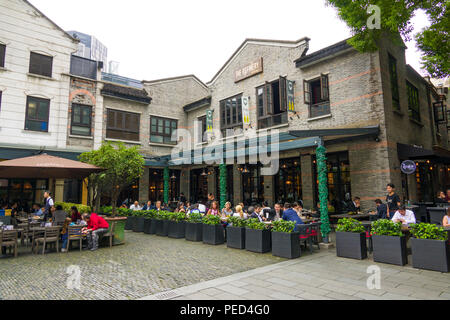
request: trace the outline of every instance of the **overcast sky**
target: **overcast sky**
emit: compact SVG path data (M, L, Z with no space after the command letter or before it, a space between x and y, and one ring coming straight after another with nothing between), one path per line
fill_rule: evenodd
M96 36L108 49L108 60L120 61L119 74L140 80L150 80L189 74L196 74L203 82L208 82L246 38L296 40L305 36L310 38L310 53L342 40L351 36L346 24L338 19L335 9L325 6L325 0L150 0L29 0L35 6L61 27L66 30L74 30ZM407 62L420 72L420 57L414 42L407 43ZM428 25L425 14L418 14L413 23L416 31Z

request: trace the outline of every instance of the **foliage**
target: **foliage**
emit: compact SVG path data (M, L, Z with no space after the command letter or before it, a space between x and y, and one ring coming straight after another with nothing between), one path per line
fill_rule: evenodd
M328 193L327 174L326 154L326 150L324 146L319 146L316 151L317 169L319 185L318 186L320 205L321 228L321 233L324 238L328 236L331 231L329 222L328 209Z
M422 64L432 77L444 78L449 75L450 64L448 56L450 49L449 33L450 17L450 1L430 0L426 1L418 0L395 1L389 0L326 0L326 4L336 8L339 16L350 27L353 37L347 42L361 52L372 52L377 50L379 41L383 37L388 37L401 46L402 40L407 41L411 40L411 33L414 29L410 21L418 10L423 10L428 17L430 25L416 34L417 47L422 53ZM369 10L369 5L377 5L380 9L380 29L369 28L367 23L373 21L374 10Z
M448 235L447 231L443 228L433 224L423 223L418 223L420 224L415 224L411 225L411 231L410 229L411 235L415 238L420 239L443 240L445 241L448 240Z
M344 219L339 219L336 229L336 231L341 232L346 232L361 233L365 232L365 229L363 225L358 220L351 218L342 218Z
M146 210L148 211L143 211L145 212L144 215L146 218L151 219L155 219L156 215L157 215L157 211L155 210Z
M55 202L55 206L59 206L58 205L62 206L63 210L64 211L70 215L71 209L73 206L77 207L78 211L80 214L87 213L91 213L91 207L80 204L67 203L63 202Z
M104 213L105 214L111 214L112 212L112 206L104 206L100 208L100 212Z
M174 221L179 222L186 221L187 217L186 218L186 213L184 212L178 212L176 213L172 213L171 216L171 220Z
M233 216L231 216L228 220L232 225L234 227L238 227L243 228L241 227L246 227L248 223L248 221L239 217Z
M156 211L155 218L157 220L170 220L170 214L172 213L165 211Z
M290 221L280 220L278 221L274 221L272 225L272 231L275 232L289 233L293 233L295 228L296 224L294 221Z
M266 224L262 222L258 221L260 220L256 218L251 218L253 219L248 219L247 224L247 228L251 229L262 230L266 229L268 228Z
M88 179L91 184L95 184L94 188L98 191L100 196L103 192L107 192L111 195L112 207L112 212L114 216L116 212L116 205L120 192L126 187L130 185L143 174L143 169L145 162L143 156L139 154L138 147L135 146L128 148L121 142L105 142L99 149L84 153L78 157L83 162L89 163L105 169L103 172L91 175Z
M227 168L226 164L220 164L219 167L219 174L220 194L220 209L223 209L225 206L226 201L227 203Z
M200 213L194 212L189 214L188 222L193 223L201 223L202 221L202 214Z
M168 204L169 202L169 168L167 167L165 167L163 172L164 186L163 192L164 194L164 203Z
M205 224L210 225L217 225L221 223L221 220L219 216L212 215L208 215L204 217L203 218L202 222Z
M133 215L133 210L132 210L125 208L118 208L117 211L117 215L121 217L128 217Z
M401 222L395 223L391 220L386 219L382 219L372 222L371 235L376 235L395 236L399 237L403 236L402 229L401 231L402 224Z

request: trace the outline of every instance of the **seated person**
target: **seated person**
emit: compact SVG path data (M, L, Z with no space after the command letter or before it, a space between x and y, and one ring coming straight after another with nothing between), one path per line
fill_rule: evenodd
M255 208L256 207L250 206L248 209L248 215L249 219L252 218L256 218L261 222L263 222L262 218L258 213Z
M400 222L404 225L414 224L416 223L416 219L414 213L410 210L406 210L405 206L401 205L397 211L395 213L392 219L393 222Z
M201 212L199 213L206 214L206 207L201 200L200 202L199 200L198 207L199 210Z
M53 216L53 220L54 224L58 225L59 224L63 224L65 221L67 217L67 214L63 209L61 205L58 205L52 216Z
M446 213L446 214L443 218L442 226L445 227L450 227L450 207L448 207Z
M189 208L188 214L191 213L201 213L199 209L199 204L195 204Z
M78 211L77 207L76 206L72 206L71 209L71 218L72 222L76 222L75 223L80 220L81 220L81 215Z
M95 213L90 213L92 214L87 214L87 220L88 224L86 228L83 228L83 232L87 234L86 235L88 242L88 250L94 251L98 249L99 236L107 232L109 228L108 222L103 218L99 216Z
M267 219L269 221L277 221L282 219L283 213L283 209L282 209L280 204L277 203L271 211L269 211Z
M140 206L138 201L135 201L134 204L133 204L130 206L130 210L137 211L143 210L142 209L142 207Z
M370 216L371 215L378 219L389 219L387 216L387 205L382 203L383 202L379 199L376 199L375 202L377 211L375 213L374 211L370 212Z
M348 212L360 212L361 208L360 207L360 199L359 197L355 197L353 201L348 204L347 207Z
M44 212L45 212L45 208L39 208L39 205L38 204L34 204L33 207L33 213L32 213L33 215L38 217L43 216Z
M446 197L444 192L443 191L439 191L437 197L436 201L434 202L439 203L447 203Z
M294 221L296 224L294 231L298 231L298 225L304 224L302 220L298 215L296 211L292 208L290 203L285 203L284 205L284 209L285 209L282 216L282 219L286 221Z
M84 225L87 226L88 222L88 215L87 213L83 213L81 218L80 225Z
M154 207L151 201L148 201L145 206L144 206L142 210L146 211L149 210L153 210L155 209L155 205Z
M242 207L243 206L240 205L236 206L235 211L236 211L233 215L234 217L238 217L242 219L247 219L248 217L247 213L244 212Z
M66 218L66 219L64 222L63 227L61 233L62 237L62 245L61 252L67 252L68 236L68 229L69 227L72 223L72 219L70 218Z

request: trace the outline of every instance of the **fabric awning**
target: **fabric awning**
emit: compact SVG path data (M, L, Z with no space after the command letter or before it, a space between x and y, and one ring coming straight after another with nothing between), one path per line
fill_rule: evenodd
M18 178L41 179L53 178L58 179L68 179L85 178L91 174L103 171L103 169L90 164L49 155L44 153L40 155L16 159L0 162L0 178Z

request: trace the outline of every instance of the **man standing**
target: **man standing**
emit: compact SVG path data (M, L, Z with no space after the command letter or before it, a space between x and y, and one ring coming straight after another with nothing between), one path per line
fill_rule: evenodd
M394 184L390 183L387 186L387 190L388 194L386 197L386 201L388 209L387 212L387 218L391 220L395 213L399 208L401 204L400 198L395 192L395 188Z
M87 233L88 246L88 250L94 251L98 249L98 244L99 236L107 232L109 228L109 225L107 221L95 213L87 214L87 223L88 221L87 228L83 231Z
M49 191L45 191L44 194L45 203L44 210L44 221L46 222L49 217L51 217L51 215L50 208L54 206L54 202L50 195L50 193Z

